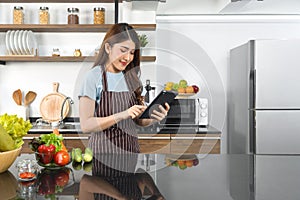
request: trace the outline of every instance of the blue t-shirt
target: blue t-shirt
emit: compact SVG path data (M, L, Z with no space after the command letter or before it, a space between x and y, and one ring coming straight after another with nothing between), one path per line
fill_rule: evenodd
M102 81L102 71L100 66L96 66L88 71L86 75L80 90L79 98L83 96L86 96L94 100L98 103L100 102L100 95L103 88ZM123 72L117 73L106 72L108 88L108 91L122 92L123 91L129 91L127 85Z

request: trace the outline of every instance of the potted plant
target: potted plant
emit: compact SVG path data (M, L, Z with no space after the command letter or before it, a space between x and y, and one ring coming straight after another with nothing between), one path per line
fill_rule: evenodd
M138 36L140 43L140 52L142 55L142 50L148 43L148 39L146 34L140 34L142 35L138 35Z

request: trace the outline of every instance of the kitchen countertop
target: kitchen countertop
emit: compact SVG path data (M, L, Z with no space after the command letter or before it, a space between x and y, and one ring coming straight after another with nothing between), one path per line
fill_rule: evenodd
M176 166L167 166L169 160L175 157L171 155L155 154L139 154L137 157L137 168L142 169L151 176L151 180L160 192L166 199L175 200L180 200L184 199L191 200L208 200L215 199L229 200L233 199L240 200L256 200L271 199L275 200L288 199L299 199L300 193L300 156L266 155L231 155L223 154L217 155L213 154L205 155L191 155L183 157L186 160L190 159L197 160L196 166L188 167L183 170ZM22 154L9 169L8 172L0 174L0 189L2 197L9 192L19 190L23 187L21 183L16 182L16 173L15 164L20 160L27 158L34 158L34 154ZM55 195L61 199L72 199L79 194L79 184L84 174L91 174L91 172L87 172L83 170L75 170L71 165L69 166L74 174L74 182L71 181L69 185L60 193ZM4 178L10 175L14 177L9 180ZM44 199L43 195L38 195L38 199ZM72 172L69 180L73 180L72 176Z

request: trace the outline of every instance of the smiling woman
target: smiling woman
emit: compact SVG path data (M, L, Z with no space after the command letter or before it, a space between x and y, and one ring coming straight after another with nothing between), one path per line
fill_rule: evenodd
M143 87L139 78L140 74L140 43L136 31L129 25L125 23L120 23L112 26L105 36L100 48L99 53L92 69L87 73L79 95L79 109L81 129L84 132L93 132L90 138L89 145L95 154L105 153L140 152L137 138L136 125L146 126L161 120L166 116L169 109L169 104L165 108L162 106L157 110L153 112L152 119L139 119L139 117L146 107L141 96Z

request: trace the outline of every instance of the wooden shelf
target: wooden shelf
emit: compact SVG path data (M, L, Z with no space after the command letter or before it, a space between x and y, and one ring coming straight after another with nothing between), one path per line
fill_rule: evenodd
M1 3L72 3L70 2L75 3L115 3L115 0L71 0L73 1L67 0L1 0ZM120 3L124 0L118 0L119 4Z
M61 56L57 57L47 56L0 56L0 64L5 64L5 62L93 62L95 58L96 57L90 56L75 57L73 56ZM142 62L153 62L156 60L156 56L142 56L141 59Z
M114 24L105 24L101 25L89 24L75 24L70 25L68 24L50 24L46 25L34 24L23 24L19 25L11 24L0 24L0 32L5 32L9 30L31 30L34 32L105 32ZM156 30L156 24L130 24L137 30L148 31L152 31Z

